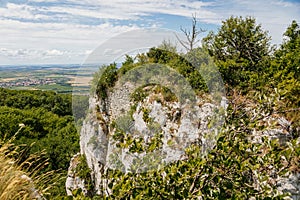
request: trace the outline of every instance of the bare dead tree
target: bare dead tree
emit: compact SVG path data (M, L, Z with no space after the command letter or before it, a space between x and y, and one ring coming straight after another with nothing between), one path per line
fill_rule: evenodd
M194 46L201 40L199 38L198 40L198 35L203 32L205 32L206 31L200 28L199 30L197 27L197 21L196 14L193 14L192 17L192 28L191 30L185 29L181 27L180 29L184 34L186 38L186 40L181 40L176 34L176 37L181 45L189 52L189 51L193 50Z

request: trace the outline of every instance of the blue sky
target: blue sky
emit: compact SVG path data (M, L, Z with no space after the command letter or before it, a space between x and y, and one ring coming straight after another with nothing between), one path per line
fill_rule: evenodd
M196 14L199 21L199 27L208 30L199 37L204 37L211 30L216 31L220 26L221 22L231 16L251 16L255 17L265 30L268 30L274 44L279 44L282 40L282 34L293 19L300 23L300 0L229 0L225 1L217 0L116 0L68 0L64 1L56 0L0 0L0 65L5 65L12 64L16 65L20 64L79 63L83 63L87 56L102 43L110 38L128 31L132 31L147 28L164 28L179 31L180 27L189 28L192 14Z

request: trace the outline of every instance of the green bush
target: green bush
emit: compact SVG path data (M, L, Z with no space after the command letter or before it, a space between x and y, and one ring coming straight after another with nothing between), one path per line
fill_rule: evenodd
M91 170L88 165L86 159L85 155L80 155L78 163L75 169L75 175L84 180L84 183L86 188L88 192L88 196L92 196L95 195L94 192L94 182L92 181L91 174Z
M99 98L104 99L107 97L108 90L114 86L118 78L117 73L117 68L115 63L107 66L102 66L105 67L105 68L100 78L97 83L96 92Z

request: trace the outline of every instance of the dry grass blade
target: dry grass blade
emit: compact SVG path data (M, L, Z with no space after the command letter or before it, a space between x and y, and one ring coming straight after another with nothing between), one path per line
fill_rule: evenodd
M12 137L11 139L5 142L0 139L0 199L3 200L35 199L45 199L43 195L47 195L47 192L55 183L59 179L59 175L57 172L53 171L42 173L43 169L47 166L47 161L43 157L43 153L37 155L35 154L31 155L27 158L22 158L23 154L19 147L14 145L13 141L16 137Z

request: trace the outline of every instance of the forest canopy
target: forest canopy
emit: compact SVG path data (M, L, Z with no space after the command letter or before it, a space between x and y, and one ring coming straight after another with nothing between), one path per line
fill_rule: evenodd
M46 152L44 157L48 163L47 167L42 170L41 173L54 170L62 170L62 178L56 187L53 188L52 193L53 196L58 195L58 196L65 195L65 187L64 189L67 171L71 157L79 151L79 134L75 126L74 119L72 115L72 99L71 95L60 94L54 93L56 92L12 90L0 88L0 140L6 142L15 135L14 145L26 145L25 147L21 147L20 152L24 149L28 149L22 154L24 160L32 154ZM19 132L20 125L24 126Z

